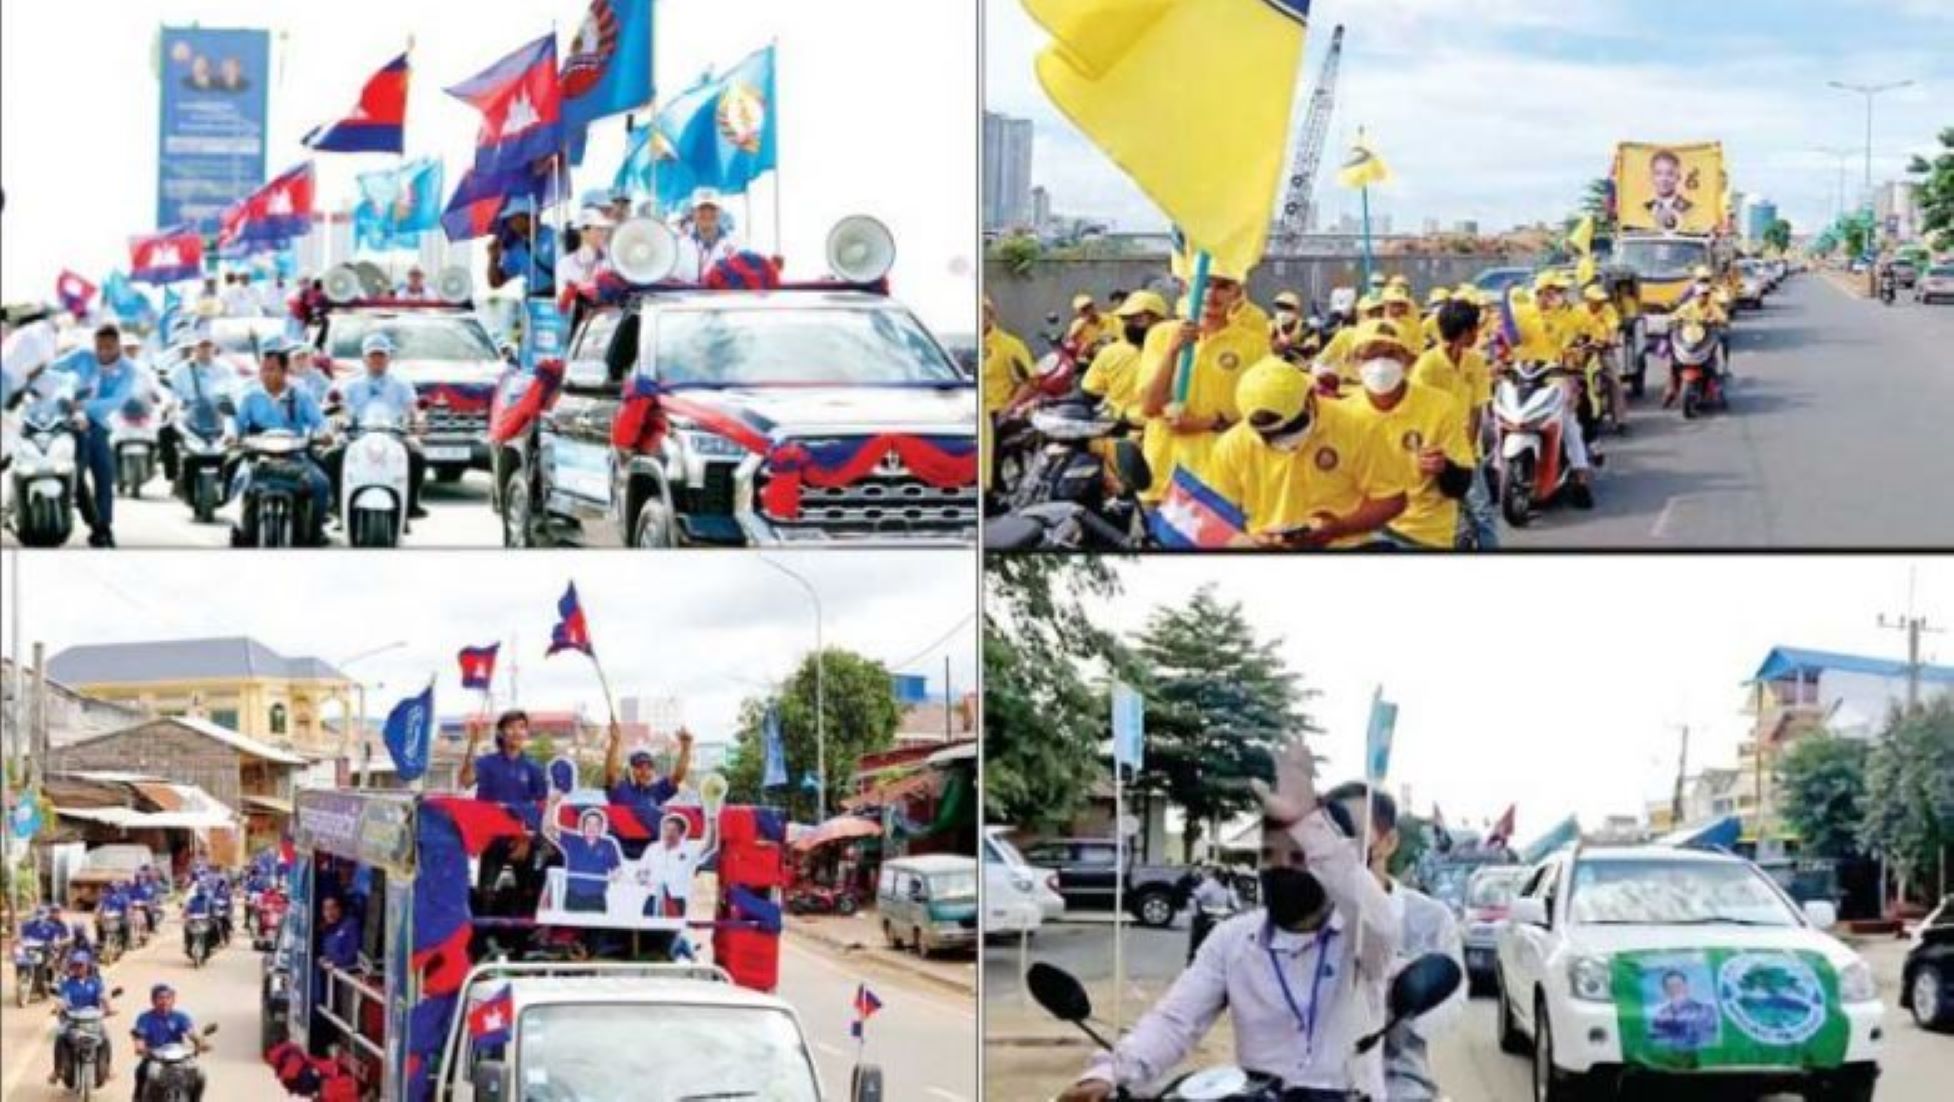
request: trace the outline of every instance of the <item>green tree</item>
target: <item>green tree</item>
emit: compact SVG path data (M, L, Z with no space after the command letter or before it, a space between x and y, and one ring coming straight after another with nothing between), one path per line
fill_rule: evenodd
M1061 828L1089 802L1095 781L1108 775L1100 749L1110 732L1108 693L1087 679L1087 667L1116 670L1124 666L1117 640L1095 624L1081 602L1116 598L1121 587L1109 559L1054 556L992 556L986 560L983 626L984 698L984 806L987 819L1040 831Z
M1954 126L1940 131L1938 138L1942 150L1931 160L1916 155L1909 166L1909 174L1923 177L1919 184L1917 197L1922 216L1922 229L1936 250L1954 250Z
M822 707L817 710L817 656L811 653L802 660L776 695L790 786L785 790L762 790L764 752L761 738L767 700L752 697L742 703L734 748L727 770L729 800L783 805L796 820L811 821L816 815L816 789L806 786L803 778L819 776L817 733L824 735L827 803L831 816L851 788L856 763L862 756L891 748L902 716L889 669L880 662L841 648L826 648L819 659ZM817 728L817 711L823 721Z
M1870 213L1861 211L1847 216L1839 224L1839 236L1847 252L1848 257L1856 257L1866 254L1873 239L1873 219Z
M1188 820L1183 837L1187 860L1193 860L1196 846L1210 822L1251 809L1257 802L1246 781L1255 776L1270 776L1273 753L1298 733L1318 730L1302 709L1314 692L1303 689L1279 655L1280 639L1258 640L1239 603L1224 603L1209 585L1197 591L1185 607L1157 607L1134 643L1136 674L1146 701L1146 750L1144 767L1134 780L1135 790L1161 794L1184 810Z
M1044 254L1043 246L1037 238L1028 234L1015 234L995 240L990 247L989 258L999 261L1013 276L1026 277Z
M1787 220L1777 218L1765 231L1762 238L1764 244L1780 252L1786 251L1789 247L1793 228Z
M1613 214L1613 183L1608 177L1592 179L1587 185L1577 208L1576 218L1570 221L1570 226L1582 216L1592 216L1595 220L1595 231L1598 236L1613 236L1616 231L1616 220Z
M1433 847L1433 831L1430 822L1422 817L1411 815L1400 808L1398 823L1399 845L1390 860L1387 872L1394 877L1402 877L1414 870Z
M1868 747L1865 742L1826 735L1799 740L1778 762L1777 782L1784 795L1783 817L1803 842L1803 851L1829 857L1848 857L1860 853L1860 836L1865 820L1866 774Z
M1942 849L1954 843L1954 698L1943 696L1928 706L1894 716L1869 753L1866 780L1866 816L1861 843L1871 851L1885 856L1908 884L1931 884L1943 858Z

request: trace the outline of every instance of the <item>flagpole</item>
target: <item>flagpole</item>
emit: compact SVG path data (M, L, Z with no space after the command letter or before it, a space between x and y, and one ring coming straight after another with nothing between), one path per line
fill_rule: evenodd
M1362 263L1364 284L1368 285L1373 266L1373 259L1370 210L1368 200L1369 185L1367 184L1360 188L1362 219Z
M1189 292L1189 319L1199 327L1202 318L1208 287L1211 255L1203 249L1196 256L1193 278ZM1191 376L1196 342L1191 342L1182 348L1176 370L1173 393L1173 405L1185 406L1191 386Z
M1125 976L1123 964L1123 884L1126 877L1127 856L1125 846L1123 780L1118 749L1116 743L1114 757L1115 819L1114 823L1115 845L1114 912L1113 916L1114 938L1113 942L1114 974L1112 1036L1114 1044L1118 1043L1122 1031ZM1197 270L1197 279L1205 274Z
M769 40L769 70L774 86L774 102L768 103L765 108L772 113L772 127L776 136L773 192L772 196L773 214L774 258L782 261L784 247L781 226L782 204L780 158L778 152L779 119L777 81L777 35Z
M1373 777L1374 754L1370 745L1369 729L1375 722L1382 691L1381 686L1375 687L1366 727L1365 795L1360 840L1360 863L1363 876L1372 876L1369 864L1373 823L1373 812L1376 796L1373 786L1381 782L1381 777ZM1361 960L1363 945L1363 923L1357 923L1353 942L1354 954ZM1369 217L1366 213L1366 227Z

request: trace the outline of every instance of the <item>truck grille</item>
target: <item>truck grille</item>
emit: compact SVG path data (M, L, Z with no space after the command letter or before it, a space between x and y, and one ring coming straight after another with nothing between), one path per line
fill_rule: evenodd
M974 537L979 513L978 487L941 488L929 485L911 473L893 452L868 475L845 487L825 488L802 484L800 516L790 519L766 515L767 521L789 538L798 535L859 539L898 538L956 539ZM756 500L766 500L760 494L771 475L764 465L756 478Z
M426 432L429 437L455 437L478 438L485 437L488 425L487 410L463 412L449 407L435 406L426 411Z
M494 386L490 384L435 383L422 385L417 388L419 396L428 403L425 413L426 434L429 438L466 439L473 440L486 438Z

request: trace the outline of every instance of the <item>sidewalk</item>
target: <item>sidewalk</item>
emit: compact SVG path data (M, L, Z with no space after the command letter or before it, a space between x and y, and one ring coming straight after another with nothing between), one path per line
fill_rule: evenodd
M876 911L868 909L847 917L836 915L787 915L785 928L788 934L833 952L864 957L957 994L975 996L977 986L975 954L965 951L957 955L924 958L912 951L894 951L887 946Z

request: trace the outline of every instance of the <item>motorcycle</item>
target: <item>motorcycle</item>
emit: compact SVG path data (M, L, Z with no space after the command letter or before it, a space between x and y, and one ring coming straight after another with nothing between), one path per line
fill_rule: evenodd
M283 892L274 890L260 893L251 911L253 925L252 936L253 949L267 952L275 946L280 926L289 907L289 903Z
M816 914L835 914L843 916L853 915L858 909L859 903L854 892L848 888L808 884L795 889L787 898L787 907L790 912L797 915Z
M132 398L109 416L108 431L113 458L117 493L125 497L140 498L144 487L154 475L159 443L159 414L152 404L140 398Z
M1891 274L1888 273L1882 276L1879 285L1879 296L1883 304L1890 307L1895 302L1897 281Z
M108 1076L110 1047L105 1026L106 1011L98 1007L76 1008L62 1007L57 1036L58 1051L65 1053L65 1059L58 1059L56 1071L63 1086L70 1092L77 1092L84 1101L91 1098L95 1090L105 1085ZM121 987L110 992L112 998L122 995Z
M1518 362L1502 376L1495 389L1493 405L1497 430L1496 464L1501 512L1515 528L1528 525L1534 509L1550 502L1574 482L1563 436L1563 417L1568 394L1559 381L1573 374L1566 368L1555 364Z
M197 1047L192 1044L180 1042L151 1048L146 1058L151 1065L140 1102L188 1102L197 1095L203 1076L196 1064ZM204 1037L214 1034L218 1028L216 1022L204 1026L200 1032Z
M197 523L211 523L227 496L224 481L224 471L231 442L225 419L234 410L228 398L216 402L183 403L177 407L172 425L178 444L178 467L173 490L178 499L190 507Z
M1727 395L1718 366L1720 355L1720 339L1713 328L1700 321L1684 321L1671 335L1671 362L1676 378L1674 382L1684 418L1693 419L1706 409L1728 411Z
M395 413L371 402L353 427L343 455L341 500L338 506L349 544L355 547L398 547L405 530L408 511L410 469L406 423Z
M146 901L134 901L131 906L129 916L136 946L141 947L146 946L158 924L160 917L154 904Z
M24 1007L31 1000L37 1001L47 997L53 987L52 953L47 942L33 939L23 939L16 944L14 955L16 978L15 987L16 1007Z
M111 964L129 950L129 927L126 915L121 912L103 912L98 916L99 932L99 951L103 965Z
M286 429L251 435L238 443L244 485L240 523L233 533L233 545L262 548L282 548L295 546L315 532L321 519L311 517L311 497L307 485L309 440Z
M1147 537L1138 495L1150 485L1152 477L1138 443L1118 435L1121 425L1082 400L1050 405L1032 414L1033 429L1046 443L1028 458L1021 478L1007 498L1009 513L986 527L986 546L1004 551L1034 548L1126 550L1144 545Z
M1390 984L1387 1000L1387 1018L1383 1028L1359 1038L1353 1049L1360 1056L1373 1050L1394 1027L1439 1007L1459 988L1465 978L1457 961L1444 953L1422 955L1398 972ZM1231 1066L1215 1066L1194 1070L1171 1080L1159 1094L1138 1094L1116 1086L1114 1097L1125 1102L1197 1102L1282 1102L1287 1087L1271 1075ZM1092 1013L1091 1000L1082 984L1066 971L1044 962L1036 962L1028 969L1025 982L1034 999L1051 1015L1080 1029L1101 1049L1110 1052L1113 1047L1088 1022ZM1354 1090L1342 1095L1350 1102L1362 1102L1363 1095Z
M77 408L69 385L54 394L30 401L21 417L9 464L13 527L22 544L29 547L57 547L66 543L73 532L78 486L77 442L71 423Z
M191 916L186 919L186 952L194 967L201 968L210 956L213 928L211 919L206 916Z

